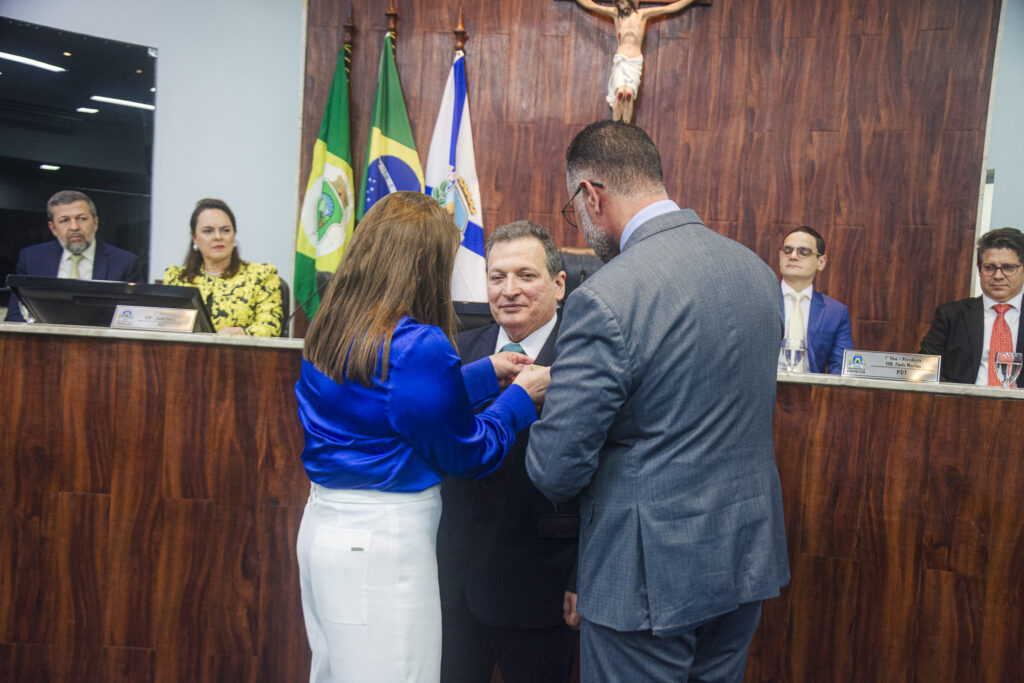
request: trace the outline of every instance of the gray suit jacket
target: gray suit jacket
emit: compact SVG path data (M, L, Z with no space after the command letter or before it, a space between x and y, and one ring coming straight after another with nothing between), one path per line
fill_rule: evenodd
M748 249L707 229L692 210L681 210L657 217L638 227L621 253L584 282L567 300L542 418L531 429L526 468L537 487L555 502L580 496L579 614L589 620L620 631L651 630L656 634L670 634L736 608L739 604L776 596L789 579L781 490L775 462L772 426L782 315L777 283L771 269Z

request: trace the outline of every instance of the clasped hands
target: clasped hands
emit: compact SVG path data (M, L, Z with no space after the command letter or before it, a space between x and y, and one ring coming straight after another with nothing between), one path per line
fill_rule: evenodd
M524 354L510 351L503 351L490 356L500 387L505 388L513 383L522 387L529 395L539 412L544 400L547 387L550 382L550 368L533 365L534 359Z

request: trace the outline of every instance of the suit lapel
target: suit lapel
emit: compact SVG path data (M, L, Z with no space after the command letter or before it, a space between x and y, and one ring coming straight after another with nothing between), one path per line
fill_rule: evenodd
M971 351L971 363L970 367L974 369L975 375L980 364L984 339L984 309L981 297L969 299L964 313L967 333Z
M46 258L47 259L45 267L49 277L57 277L59 273L61 259L63 252L63 248L58 241L55 240L50 243L51 247L48 252Z
M108 279L107 272L109 265L105 248L103 244L97 240L94 256L92 280L104 280Z
M811 370L815 372L824 372L824 362L819 362L816 352L815 343L819 337L818 333L821 323L825 308L823 295L815 289L812 294L809 311L809 318L807 332L807 346Z
M535 360L537 365L548 366L552 365L555 359L554 353L555 345L560 324L561 312L561 308L556 314L556 322L544 345L538 354Z
M491 324L484 329L480 334L475 337L473 342L466 351L465 357L469 363L491 355L495 352L495 345L497 340L499 328L497 324Z

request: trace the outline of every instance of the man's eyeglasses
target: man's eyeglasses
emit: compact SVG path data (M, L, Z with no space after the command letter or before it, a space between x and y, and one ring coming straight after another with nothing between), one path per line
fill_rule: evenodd
M574 228L578 228L574 206L574 200L583 188L582 181L577 188L576 192L572 196L561 211L563 218ZM592 181L588 181L592 186L603 189L605 185Z
M791 255L795 250L799 257L804 258L812 256L818 256L819 254L810 248L805 246L795 247L788 245L780 247L779 252L786 256Z
M990 277L994 276L997 271L1001 271L1005 277L1013 277L1021 267L1021 264L1006 264L1001 266L997 266L993 264L986 264L981 266L981 270L988 276Z

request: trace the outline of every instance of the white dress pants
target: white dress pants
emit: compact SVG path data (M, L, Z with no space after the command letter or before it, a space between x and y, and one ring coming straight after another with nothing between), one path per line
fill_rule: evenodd
M435 547L441 504L439 485L418 493L393 493L368 490L329 489L314 483L300 526L297 549L305 624L312 652L311 683L343 682L438 682L440 674L441 618Z

